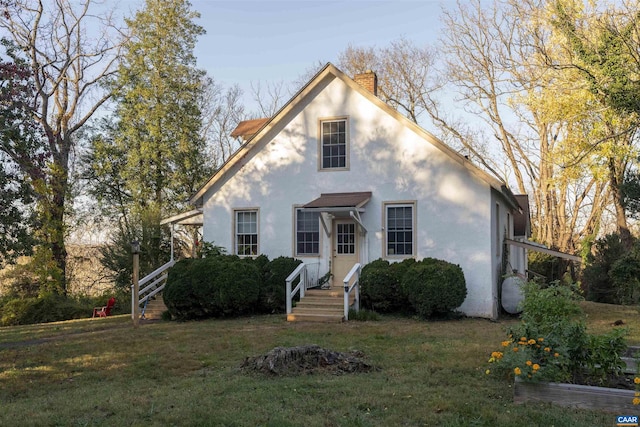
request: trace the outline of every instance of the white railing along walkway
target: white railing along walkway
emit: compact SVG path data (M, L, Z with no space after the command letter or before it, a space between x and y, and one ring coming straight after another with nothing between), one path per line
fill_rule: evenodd
M305 294L307 277L307 264L302 263L286 278L286 315L291 314L292 310L292 300L295 295L300 291L300 298L303 298ZM298 283L292 291L292 283L299 277Z
M163 290L165 286L168 275L167 270L173 266L176 261L172 259L168 262L143 278L139 282L139 287L141 287L138 295L139 299L137 302L138 306L145 304L145 308L148 300ZM132 299L132 319L134 315L136 304L132 284L132 293L131 291ZM143 316L144 312L140 314Z
M345 277L343 282L344 288L344 317L345 321L348 320L349 308L349 301L350 293L354 292L355 297L354 302L354 309L356 312L359 311L360 292L359 288L359 284L361 269L361 263L356 263ZM352 279L354 279L352 284L350 285Z

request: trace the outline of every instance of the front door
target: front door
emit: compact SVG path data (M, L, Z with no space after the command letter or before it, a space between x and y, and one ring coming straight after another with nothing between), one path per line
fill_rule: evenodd
M358 242L358 233L355 221L348 219L335 219L333 222L333 242L332 246L333 255L332 270L333 278L332 282L333 286L342 286L344 278L349 272L355 263L359 261L358 252L359 245Z

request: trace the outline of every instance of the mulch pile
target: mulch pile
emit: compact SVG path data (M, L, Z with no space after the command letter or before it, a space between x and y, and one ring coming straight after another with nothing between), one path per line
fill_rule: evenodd
M369 371L379 370L361 359L364 353L357 351L342 353L322 348L317 345L306 345L288 348L277 347L263 355L254 357L247 357L241 365L242 372L253 372L275 376L289 376L309 374L320 372L327 372L335 374L371 372Z

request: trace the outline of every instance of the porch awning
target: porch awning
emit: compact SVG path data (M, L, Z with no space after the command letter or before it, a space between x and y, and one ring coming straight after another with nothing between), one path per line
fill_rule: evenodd
M367 231L360 216L360 212L365 212L364 207L371 198L372 192L367 192L331 193L321 193L320 197L302 206L302 210L338 215L347 215L357 222L363 232L366 233ZM321 214L320 219L327 236L331 236L330 228L325 221L325 218Z
M505 242L510 245L524 248L526 249L544 253L561 258L570 260L576 262L583 262L581 257L554 250L548 248L542 245L527 240L523 241L518 241L509 239L505 239Z
M364 212L364 206L371 198L372 192L367 192L332 193L322 193L320 197L304 205L303 204L303 209L315 210L325 212L336 212L353 211Z
M201 210L196 209L161 220L160 225L170 224L189 225L203 225L203 214Z

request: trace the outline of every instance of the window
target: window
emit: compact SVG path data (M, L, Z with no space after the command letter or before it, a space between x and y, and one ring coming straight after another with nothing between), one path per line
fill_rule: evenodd
M409 204L389 204L385 205L386 224L386 256L414 256L414 215L415 203Z
M296 255L319 255L320 232L319 229L319 212L306 212L296 208Z
M338 120L327 120L321 122L321 169L334 169L339 168L343 169L347 168L347 119L340 119Z
M236 254L242 256L258 256L258 210L239 210L235 212L235 220Z

